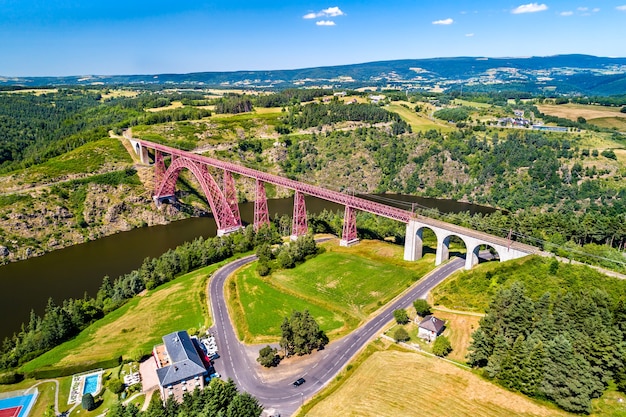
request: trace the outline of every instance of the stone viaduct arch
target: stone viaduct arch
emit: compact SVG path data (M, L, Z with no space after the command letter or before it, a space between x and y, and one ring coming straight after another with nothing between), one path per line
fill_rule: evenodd
M504 261L519 258L529 254L513 248L453 231L420 222L416 220L410 220L406 227L404 260L412 261L420 259L423 255L423 243L422 239L424 227L433 231L437 239L436 258L435 264L438 265L449 259L449 248L450 238L454 236L459 238L464 242L467 251L465 265L465 269L470 269L479 262L478 256L481 245L485 245L494 249L497 253L500 261Z

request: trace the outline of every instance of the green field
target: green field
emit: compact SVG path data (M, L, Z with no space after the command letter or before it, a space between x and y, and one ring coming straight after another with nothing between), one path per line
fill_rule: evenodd
M177 330L207 327L211 324L208 312L205 293L207 279L222 263L203 268L178 278L141 297L136 297L123 306L93 324L83 331L75 338L58 346L23 366L22 370L27 372L37 369L69 366L106 360L121 356L125 358L139 358L150 353L154 345L160 343L163 335Z
M332 339L343 336L353 330L371 314L419 279L434 267L431 254L419 262L406 262L402 260L402 247L383 242L365 241L350 248L340 248L335 242L325 245L328 251L291 270L281 270L265 278L259 277L254 270L255 265L246 268L236 276L238 302L229 297L240 337L244 341L258 343L275 340L280 334L280 323L294 309L308 309Z
M596 125L600 127L609 128L614 128L619 131L626 131L626 118L620 117L604 117L600 118L596 118L588 121L590 123Z
M499 288L509 285L516 281L523 282L530 298L537 299L546 292L558 294L564 289L571 291L579 291L597 288L607 292L610 297L615 300L626 295L626 281L609 277L587 266L558 263L558 268L553 275L549 270L551 259L536 256L531 256L501 263L488 263L467 271L456 274L434 289L431 293L431 297L433 304L457 310L483 312Z

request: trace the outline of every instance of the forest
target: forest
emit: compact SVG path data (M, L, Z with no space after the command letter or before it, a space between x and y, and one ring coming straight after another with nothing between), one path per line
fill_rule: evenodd
M623 299L616 300L599 290L589 290L576 293L564 289L558 294L546 293L534 300L527 296L524 286L518 282L496 293L480 323L480 328L473 333L467 363L482 370L483 374L503 386L530 396L551 401L566 411L577 413L589 413L591 409L591 399L600 397L613 380L618 389L626 393L626 352L623 345L626 340L626 307Z

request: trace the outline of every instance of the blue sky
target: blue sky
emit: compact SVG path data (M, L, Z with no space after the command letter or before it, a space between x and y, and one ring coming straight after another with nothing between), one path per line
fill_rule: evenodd
M131 0L0 0L0 76L184 73L188 72L287 69L359 63L382 60L462 56L540 56L571 53L626 57L626 0L601 0L529 2L525 0L451 1L400 0L384 1L359 0L331 1L277 1Z

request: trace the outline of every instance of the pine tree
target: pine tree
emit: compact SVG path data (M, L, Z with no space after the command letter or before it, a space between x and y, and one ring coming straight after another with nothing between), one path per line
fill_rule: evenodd
M233 398L228 407L226 413L226 417L259 417L263 411L263 407L259 403L257 399L247 393L241 393L243 394L238 394Z
M478 367L482 367L486 366L493 350L493 345L488 339L483 330L480 326L472 335L472 340L468 349L467 361L470 366Z
M508 352L509 348L508 343L506 339L502 334L498 334L495 339L494 348L492 353L489 358L487 365L485 368L487 375L491 378L499 379L499 375L502 369L502 364L507 361Z
M519 390L523 393L530 396L536 396L539 388L543 379L546 356L543 343L541 340L535 339L531 336L526 342L529 353L523 364L523 371L520 376L520 385Z
M544 366L544 378L541 385L540 393L567 411L578 413L589 413L591 409L591 391L588 387L590 369L587 361L574 353L571 343L563 335L559 335L546 344L546 360Z

